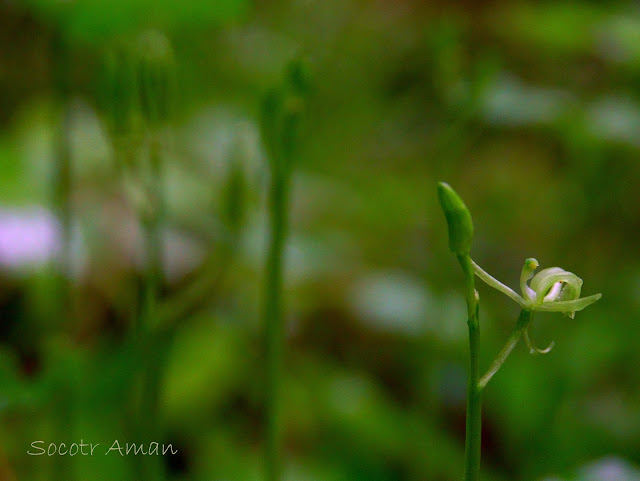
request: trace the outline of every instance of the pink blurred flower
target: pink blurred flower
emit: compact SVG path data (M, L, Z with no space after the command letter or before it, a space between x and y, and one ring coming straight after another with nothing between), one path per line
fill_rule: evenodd
M16 270L22 270L41 266L55 258L60 249L60 225L52 213L41 207L0 207L0 268Z

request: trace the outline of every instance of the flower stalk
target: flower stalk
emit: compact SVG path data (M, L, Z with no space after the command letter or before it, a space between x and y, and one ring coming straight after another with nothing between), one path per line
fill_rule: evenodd
M575 312L580 311L601 298L601 293L582 298L580 294L583 281L577 275L557 267L547 268L533 275L539 264L536 259L530 258L525 261L520 278L520 288L522 295L500 282L475 263L469 255L473 236L473 225L470 213L461 198L448 184L440 182L438 186L438 197L448 225L449 249L456 255L463 272L466 290L466 296L469 337L469 370L467 400L464 481L475 481L479 479L481 453L481 394L488 383L498 371L523 335L531 353L545 354L551 350L553 343L547 349L539 349L532 344L529 338L528 329L535 311L560 312L571 318L575 317ZM479 365L478 361L480 345L479 328L479 296L473 284L476 276L514 301L522 308L512 332L502 349L494 360L485 374L479 377Z
M468 311L469 355L469 369L467 395L465 455L464 481L477 481L479 476L481 456L481 390L479 383L479 360L480 338L479 315L479 297L475 288L473 268L471 259L468 255L458 255L458 260L464 273L466 289L466 300Z
M266 370L266 387L265 426L266 430L265 473L267 481L280 481L282 473L282 411L281 404L283 377L284 338L283 275L284 252L288 223L288 208L294 159L301 113L307 88L307 79L301 62L294 62L289 67L285 85L271 90L264 99L262 124L263 138L269 156L270 180L268 199L270 233L269 244L265 268L265 302L264 307Z
M449 248L456 255L463 272L466 290L467 322L469 337L469 369L467 395L464 481L477 481L479 476L481 456L481 389L479 385L479 360L480 338L479 313L479 297L475 287L474 263L469 255L473 237L473 225L470 213L460 196L447 184L442 182L438 184L438 194L440 203L448 225L449 239Z
M146 259L142 305L137 333L143 350L143 363L140 382L140 393L137 411L139 436L145 441L157 440L161 433L159 426L160 396L167 353L170 340L159 335L159 304L164 274L162 231L165 223L165 195L163 185L163 143L161 139L169 122L172 103L172 84L174 64L173 53L168 39L159 31L146 31L138 38L136 81L138 103L143 124L146 128L148 151L146 158L141 159L140 170L147 199L147 206L140 213L143 228ZM165 480L164 466L157 460L148 457L135 465L138 478L153 481Z
M522 309L511 334L507 340L504 346L497 356L491 364L486 373L482 376L478 382L478 389L483 390L491 379L498 371L509 355L516 346L532 319L532 312Z

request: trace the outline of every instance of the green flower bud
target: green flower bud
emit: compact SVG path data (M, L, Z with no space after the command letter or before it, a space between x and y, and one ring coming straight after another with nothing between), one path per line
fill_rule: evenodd
M287 65L284 80L280 85L269 90L265 96L262 107L262 119L261 124L264 141L273 171L276 175L283 176L290 172L292 167L291 163L294 156L300 128L301 117L306 105L306 100L311 88L311 78L307 64L300 60L294 60Z
M441 207L445 215L447 221L449 234L449 246L451 251L458 255L469 255L473 237L473 225L470 213L466 206L460 197L447 183L438 182L438 194Z
M308 63L300 59L297 59L290 62L287 68L286 78L289 88L294 95L298 95L304 97L308 95L311 89L312 77Z
M107 123L110 131L115 138L131 134L134 130L135 121L138 110L137 81L134 57L126 47L119 45L107 51L104 58L104 71L101 77L102 83L100 92Z
M148 123L153 126L167 122L171 112L173 91L172 86L174 63L173 53L169 41L165 35L157 31L148 31L140 36L138 45L139 53L139 59L138 80L141 111Z

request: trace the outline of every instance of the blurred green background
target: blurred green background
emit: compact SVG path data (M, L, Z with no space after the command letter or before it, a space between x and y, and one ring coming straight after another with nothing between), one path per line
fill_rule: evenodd
M447 247L446 224L437 204L436 181L448 181L471 209L476 229L472 258L497 278L516 288L524 258L535 256L543 267L560 266L584 278L583 295L603 292L603 299L571 320L558 314L538 314L531 333L541 347L554 339L556 347L547 356L532 356L520 345L484 393L483 477L486 481L631 481L640 479L640 192L640 6L637 2L345 0L306 1L7 0L0 6L0 481L47 481L66 471L79 481L135 480L132 456L56 457L26 455L32 441L110 443L131 441L129 401L141 357L128 335L142 285L144 256L136 207L137 183L121 176L114 154L118 147L106 116L116 100L104 98L105 54L151 28L166 33L175 53L173 108L163 151L167 213L163 229L165 273L161 302L170 320L161 340L166 356L156 441L173 444L180 454L163 458L169 480L239 481L263 479L264 356L261 311L266 231L265 194L268 170L258 119L263 95L281 81L288 61L305 57L312 79L298 150L286 261L285 481L454 481L462 477L467 351L462 275ZM519 311L514 302L481 284L482 363L487 366L508 335ZM228 235L230 165L240 165L244 181L239 234ZM55 168L61 145L68 147L71 165L68 208L60 203L60 174ZM65 270L55 259L69 255Z

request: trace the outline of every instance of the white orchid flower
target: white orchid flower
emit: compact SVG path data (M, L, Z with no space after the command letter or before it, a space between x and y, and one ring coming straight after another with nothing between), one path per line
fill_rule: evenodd
M490 286L505 294L516 302L525 310L534 311L561 312L569 317L574 318L576 312L581 310L594 303L602 297L600 293L586 297L580 298L582 279L570 272L558 267L544 269L534 276L533 273L538 266L538 261L532 257L525 261L522 271L520 282L522 296L493 277L472 261L475 274ZM531 279L530 284L526 283Z
M520 281L522 296L493 277L472 261L473 267L476 275L490 286L505 294L520 305L522 309L529 311L560 312L574 319L575 313L598 301L602 297L600 293L586 297L580 298L581 289L583 282L577 275L558 267L554 267L543 269L534 276L534 271L538 268L539 264L535 258L530 258L525 261L522 271ZM533 352L546 353L553 347L553 343L546 349L542 350L532 346L529 340L527 331L525 330L525 340Z

